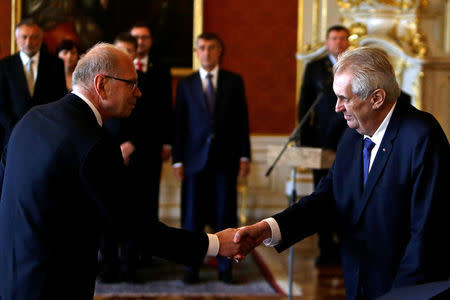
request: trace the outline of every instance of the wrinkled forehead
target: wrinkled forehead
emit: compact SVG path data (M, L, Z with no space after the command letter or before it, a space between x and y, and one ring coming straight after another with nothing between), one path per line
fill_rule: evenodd
M333 90L336 92L339 91L340 93L344 93L344 92L347 88L351 88L352 79L353 77L351 72L347 70L348 71L339 71L334 74L333 86Z

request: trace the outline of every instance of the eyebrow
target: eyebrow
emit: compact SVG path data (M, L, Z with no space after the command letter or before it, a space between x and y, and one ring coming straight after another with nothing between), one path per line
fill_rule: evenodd
M336 93L336 97L342 99L349 99L345 96L343 95L337 95Z

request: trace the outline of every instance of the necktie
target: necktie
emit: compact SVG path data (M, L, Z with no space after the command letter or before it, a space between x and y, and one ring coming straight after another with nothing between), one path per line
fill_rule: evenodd
M363 159L363 174L364 184L366 183L368 175L370 160L371 156L371 152L375 144L370 138L365 138L364 140Z
M139 60L137 60L136 65L136 70L140 71L144 71L141 69L143 69L142 62Z
M212 83L212 79L213 75L210 73L208 73L206 77L207 79L206 96L209 108L212 113L214 110L215 98L215 94L214 87Z
M29 91L30 95L33 96L34 92L34 83L35 85L34 78L34 70L33 68L34 62L31 58L26 65L26 78Z

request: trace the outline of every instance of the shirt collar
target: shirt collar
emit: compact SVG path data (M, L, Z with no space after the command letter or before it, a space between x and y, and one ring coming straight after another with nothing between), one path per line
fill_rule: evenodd
M336 65L337 60L333 55L329 54L328 53L328 57L334 66L335 63Z
M135 65L136 65L138 61L140 61L142 65L142 69L145 70L146 70L148 63L149 57L148 55L142 58L135 58L133 61Z
M386 131L388 125L392 116L394 108L395 108L396 104L395 102L393 106L381 124L373 135L373 136L364 135L364 139L367 137L371 139L376 145L380 145Z
M30 57L25 53L21 51L19 53L22 63L24 66L28 63L30 59L33 59L35 63L35 65L38 65L39 62L40 52L39 50L34 56Z
M205 80L208 73L211 73L213 75L213 79L216 80L218 77L219 65L216 65L213 70L209 71L209 72L204 69L201 66L199 69L200 76L202 80Z
M88 99L82 94L81 93L76 91L73 91L71 92L80 98L90 107L94 114L96 118L98 124L102 127L103 123L100 113L90 100Z

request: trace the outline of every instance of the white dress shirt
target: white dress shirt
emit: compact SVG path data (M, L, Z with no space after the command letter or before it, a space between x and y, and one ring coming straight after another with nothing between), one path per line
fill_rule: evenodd
M33 71L34 75L34 81L36 81L40 55L40 51L38 51L35 55L30 58L28 55L21 51L19 53L23 66L25 74L27 72L26 67L30 59L33 59L34 63Z
M209 72L204 69L201 66L199 69L199 74L201 79L203 91L206 92L207 87L208 83L207 74L212 74L212 78L211 79L214 90L218 89L217 88L218 76L219 69L219 65L216 65L214 69L210 71Z
M139 60L141 63L142 69L141 71L145 73L148 71L148 67L149 57L148 55L143 58L135 58L133 61L134 64L136 69L137 69L137 64Z

